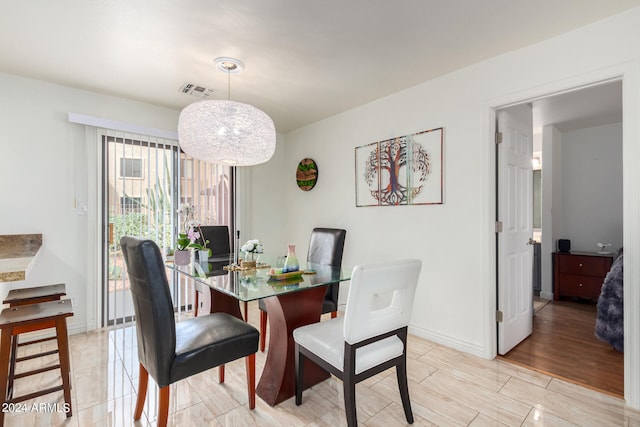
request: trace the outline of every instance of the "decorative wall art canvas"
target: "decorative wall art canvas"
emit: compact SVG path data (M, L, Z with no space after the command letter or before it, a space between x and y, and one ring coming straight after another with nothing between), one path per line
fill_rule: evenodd
M356 194L356 207L432 204L443 204L443 127L366 145L355 148Z

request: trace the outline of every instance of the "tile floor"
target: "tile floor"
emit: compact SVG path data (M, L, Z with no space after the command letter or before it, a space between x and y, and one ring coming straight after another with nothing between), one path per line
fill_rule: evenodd
M498 360L487 361L410 335L408 347L409 357L409 387L416 426L640 426L640 412L627 408L621 400ZM71 336L73 417L67 419L62 409L62 391L25 402L18 412L6 413L6 426L156 426L156 410L157 388L150 378L147 402L142 419L134 424L132 415L135 404L138 373L135 328L128 327ZM217 369L211 370L172 385L169 424L175 426L346 426L340 382L331 378L304 392L302 406L296 407L292 398L272 408L258 398L255 410L249 411L247 401L244 362L240 360L227 365L226 382L221 385L217 383ZM406 425L398 392L394 371L390 370L357 385L358 420L361 425L390 427ZM20 394L55 384L59 381L59 374L52 372L16 381L16 393ZM250 305L250 322L256 324L259 318L256 302ZM257 374L259 378L265 359L265 354L257 352ZM23 362L23 370L31 363L44 364L43 358L36 362Z

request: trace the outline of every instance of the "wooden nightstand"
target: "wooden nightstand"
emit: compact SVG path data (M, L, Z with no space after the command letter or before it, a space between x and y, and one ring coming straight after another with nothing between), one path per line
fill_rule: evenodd
M601 254L593 252L573 252L556 252L552 253L553 259L554 283L554 299L557 300L563 297L576 297L590 299L594 301L598 299L604 279L612 264L614 254Z

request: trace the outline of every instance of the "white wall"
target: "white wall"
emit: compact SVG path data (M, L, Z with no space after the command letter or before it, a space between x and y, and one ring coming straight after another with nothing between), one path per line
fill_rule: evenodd
M255 166L238 168L238 195L239 203L243 206L239 209L241 219L239 224L241 245L249 239L260 239L264 246L266 253L271 254L286 255L287 251L288 226L287 219L290 211L295 211L296 207L288 204L285 186L291 176L295 176L295 171L289 170L285 167L285 149L284 138L283 134L278 134L275 154L268 162Z
M542 288L541 297L549 299L553 298L551 253L557 249L557 238L570 239L572 251L598 251L597 242L612 243L611 252L621 248L623 239L622 148L622 123L586 128L568 132L561 132L553 126L544 126L543 131L543 193Z
M71 333L93 328L99 324L100 313L96 311L94 273L90 268L93 264L88 255L96 250L95 230L89 229L90 219L95 212L91 211L85 217L77 214L76 203L86 203L90 196L88 183L95 172L87 166L87 156L95 149L86 145L84 126L68 123L67 116L69 111L167 130L176 130L178 111L168 109L0 73L0 198L2 206L0 210L0 234L43 233L43 245L26 280L0 284L0 296L4 296L12 288L64 282L67 286L68 296L74 300L74 316L68 320Z
M561 179L562 209L562 234L554 234L554 239L563 238L571 239L571 251L598 251L597 243L611 243L609 250L614 251L622 247L623 235L622 223L623 215L622 174L622 123L588 128L562 133L561 147L562 155Z
M487 357L495 355L495 284L493 218L493 206L495 202L491 138L492 118L490 106L527 99L528 94L538 94L539 87L565 89L590 72L597 76L604 67L615 67L628 61L638 61L640 53L640 8L526 48L511 52L427 82L412 88L286 134L285 168L292 173L285 183L287 226L290 241L307 242L310 230L316 226L339 226L348 230L343 264L348 267L359 263L418 256L424 262L411 323L413 332L459 349ZM354 147L385 139L442 126L445 130L444 163L444 205L355 208L354 165ZM318 162L320 172L317 187L304 194L296 188L293 178L294 167L303 157L312 157ZM271 196L263 194L265 202Z
M553 126L548 125L543 128L542 139L543 148L542 171L542 223L543 227L541 251L541 297L547 299L553 299L553 276L552 253L557 249L555 236L562 233L562 199L561 195L562 181L562 168L561 133Z

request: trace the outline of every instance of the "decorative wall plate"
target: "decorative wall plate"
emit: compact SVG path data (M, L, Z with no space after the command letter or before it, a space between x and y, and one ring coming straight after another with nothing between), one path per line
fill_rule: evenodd
M316 184L318 175L318 170L316 162L310 158L303 158L299 163L297 167L296 174L296 181L299 188L304 191L308 191L312 189Z

